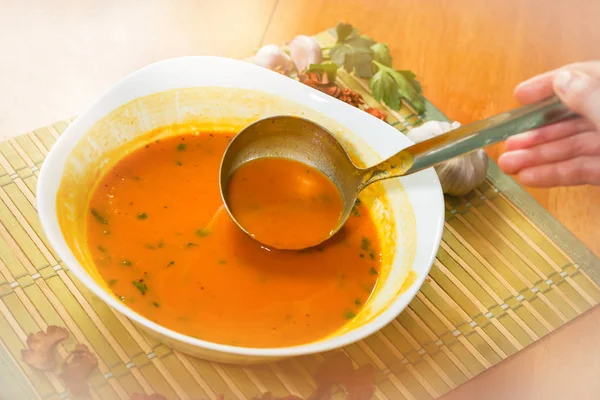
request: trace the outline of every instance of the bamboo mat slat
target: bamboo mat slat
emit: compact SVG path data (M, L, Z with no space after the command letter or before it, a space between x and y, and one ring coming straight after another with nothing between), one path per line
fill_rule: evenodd
M376 399L435 399L548 334L600 302L597 270L600 262L591 253L522 189L492 163L487 181L477 190L462 198L446 197L446 221L442 244L429 277L412 303L397 319L374 335L342 350L358 365L371 364L375 367ZM223 365L187 356L141 333L130 321L114 312L78 282L49 246L43 234L35 209L35 189L41 165L53 144L72 121L68 119L0 143L0 399L70 399L63 383L53 374L37 372L26 365L20 357L27 335L53 325L66 326L72 336L58 347L58 359L63 360L78 342L86 344L98 356L99 366L89 380L92 399L127 399L134 393L159 393L170 399L206 399L224 395L226 399L248 399L268 391L277 396L291 395L308 396L316 386L312 376L324 357L320 355L301 357L265 365L249 366ZM428 102L424 115L418 116L407 105L396 113L377 103L369 92L367 83L341 72L341 85L360 91L368 105L386 109L389 123L404 133L428 119L446 119L441 112ZM335 40L329 31L316 36L323 46L329 45Z

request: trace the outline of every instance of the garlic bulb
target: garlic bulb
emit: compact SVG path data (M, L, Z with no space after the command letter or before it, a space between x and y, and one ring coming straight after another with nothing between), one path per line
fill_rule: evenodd
M294 38L288 45L292 61L293 61L299 73L303 72L312 64L317 64L321 63L323 59L321 47L314 37L299 35Z
M479 149L467 154L447 161L436 166L435 169L438 175L444 193L456 196L461 196L468 193L483 183L487 175L488 163L488 158L484 150ZM416 142L420 142L445 133L456 128L460 127L460 123L456 122L450 123L442 121L428 121L422 125L409 131L407 137Z
M294 67L294 65L289 55L279 46L272 44L268 44L258 50L253 59L253 63L263 67L286 75L292 71Z

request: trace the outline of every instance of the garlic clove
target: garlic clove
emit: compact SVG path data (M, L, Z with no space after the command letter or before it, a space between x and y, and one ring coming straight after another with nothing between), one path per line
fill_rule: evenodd
M419 127L411 129L406 135L411 140L416 143L429 139L447 132L460 126L457 122L458 126L454 127L449 123L445 121L431 121L427 121Z
M462 196L470 192L484 182L487 176L488 162L488 157L484 150L478 149L466 155L449 160L436 166L435 168L442 186L443 192L455 196ZM460 123L456 122L450 123L443 121L427 121L422 125L409 131L407 137L416 143L420 142L445 133L456 128L460 127Z
M435 167L442 186L443 192L455 196L461 196L470 192L474 187L476 174L473 166L470 161L462 157L458 157L441 164Z
M475 151L470 154L470 158L475 171L475 187L481 185L485 180L487 176L488 167L489 163L489 159L485 151L481 149Z
M290 52L291 58L296 67L297 71L300 73L304 72L311 64L319 64L323 61L322 50L315 38L303 35L296 36L288 45L288 48Z
M259 49L253 58L253 63L268 69L287 75L294 69L294 65L289 55L279 46L272 44L268 44Z

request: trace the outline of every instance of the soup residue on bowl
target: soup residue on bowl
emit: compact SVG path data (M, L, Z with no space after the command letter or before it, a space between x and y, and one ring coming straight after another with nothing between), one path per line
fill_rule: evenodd
M367 301L377 281L381 265L381 249L376 227L366 206L358 202L350 219L334 237L318 246L302 251L283 251L267 248L241 231L229 217L220 198L218 182L220 161L232 134L217 132L192 132L184 135L154 141L122 158L99 181L91 196L87 218L87 243L97 269L114 294L129 307L150 320L178 332L212 342L245 347L285 347L310 343L331 336L356 316Z

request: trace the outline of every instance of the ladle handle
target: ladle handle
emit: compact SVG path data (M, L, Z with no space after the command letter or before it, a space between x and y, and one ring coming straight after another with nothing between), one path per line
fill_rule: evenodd
M449 132L418 143L405 149L377 165L365 170L362 187L379 180L406 175L431 167L453 158L504 140L513 135L578 116L567 108L557 97L553 97L531 104L479 121L463 126Z

